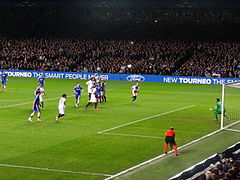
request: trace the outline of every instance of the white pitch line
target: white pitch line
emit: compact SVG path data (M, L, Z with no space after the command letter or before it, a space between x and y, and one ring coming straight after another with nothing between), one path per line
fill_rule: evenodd
M175 112L190 108L195 106L196 105L191 105L189 106L188 106L180 108L166 112L151 116L141 119L134 121L124 124L114 127L98 132L97 134L99 134L110 131L111 130L118 129L118 128L133 124L139 122L143 121L157 117L161 116Z
M153 158L143 162L137 165L125 170L120 172L105 179L103 180L110 180L112 179L120 176L127 173L128 172L132 171L143 166L151 163L157 160L162 158L162 157L166 156L166 154L162 154ZM228 128L235 125L236 124L240 122L240 120L238 121L237 121L227 126L222 129L219 129L211 133L199 138L192 141L179 147L178 146L178 150L180 150L190 145L200 141L207 138L208 137L209 137L223 130L227 130L227 128ZM172 150L167 153L169 154L175 152Z
M101 134L112 135L123 136L138 137L145 138L160 139L165 139L163 137L153 136L148 136L140 135L128 134L114 133L103 133Z
M15 101L18 101L23 100L25 99L15 99L13 100L0 100L0 102Z
M240 130L232 129L225 129L229 131L240 132Z
M112 176L108 174L96 173L86 172L76 171L64 170L56 169L42 168L36 167L26 166L16 165L4 164L0 164L1 167L10 167L15 168L30 169L36 170L49 171L56 172L67 173L76 174L89 175L102 176L109 177Z
M0 109L6 108L19 106L28 104L32 104L34 102L24 102L26 103L13 104L14 105L1 106ZM59 96L58 98L53 98L43 100L45 101L49 101L59 99ZM75 95L70 95L72 96L68 96L71 97Z
M12 104L14 105L1 106L0 109L6 108L19 106L27 104L30 104L34 102L24 102L26 103Z
M6 108L19 106L28 104L32 104L34 102L24 102L26 103L12 104L14 105L1 106L0 109ZM43 101L49 101L58 99L61 97L56 97L58 98L52 98L46 99ZM110 90L106 90L108 91L112 91L114 89L108 89ZM67 96L69 97L73 97L75 95L69 95L71 96ZM82 94L86 94L88 93L84 93Z

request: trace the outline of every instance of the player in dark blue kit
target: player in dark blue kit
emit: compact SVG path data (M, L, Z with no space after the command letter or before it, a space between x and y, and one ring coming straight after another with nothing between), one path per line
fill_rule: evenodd
M81 93L83 89L80 85L80 83L77 83L73 90L74 90L75 97L76 101L76 107L78 107L80 102L81 94Z
M107 101L106 94L106 82L104 79L101 84L102 87L101 92L101 97L103 102L106 102Z
M44 108L43 95L46 95L45 91L44 90L44 89L41 84L38 84L38 86L34 92L35 97L36 96L37 92L40 92L39 96L41 107Z
M100 82L99 81L96 87L96 98L98 103L102 102L101 101L101 92L103 87L102 86Z
M7 75L6 71L3 70L1 75L2 89L4 91L6 91L6 87L7 79L8 73Z
M38 78L38 79L39 84L43 85L41 86L44 87L45 81L44 75L41 73Z
M38 84L38 85L34 92L34 96L35 96L42 91L41 90L40 87L41 89L41 84Z
M37 114L37 122L42 122L42 120L40 118L40 100L39 95L40 97L40 91L36 91L36 95L34 99L32 108L33 112L32 113L28 119L29 122L32 122L32 118L35 114L36 112Z

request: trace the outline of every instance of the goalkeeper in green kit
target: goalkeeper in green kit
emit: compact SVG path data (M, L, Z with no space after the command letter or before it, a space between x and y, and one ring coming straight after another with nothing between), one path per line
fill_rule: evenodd
M218 120L218 115L219 113L221 117L222 109L222 104L219 98L216 98L216 104L215 108L211 109L213 108L210 108L210 111L213 111L215 116L215 119L212 120ZM223 112L224 118L225 116L228 120L228 118L225 113L225 107L224 110L224 114Z

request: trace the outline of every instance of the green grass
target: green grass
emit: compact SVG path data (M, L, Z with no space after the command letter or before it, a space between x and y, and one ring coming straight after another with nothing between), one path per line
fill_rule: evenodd
M42 123L37 123L35 116L32 123L28 123L27 120L32 110L33 93L36 87L36 79L24 78L9 78L7 92L0 92L0 163L7 164L85 172L95 173L114 174L131 167L144 161L163 153L163 140L139 137L132 137L101 134L97 134L97 132L143 118L191 105L195 105L194 107L150 119L113 130L108 132L114 133L164 137L164 132L171 126L175 127L177 135L176 140L179 146L184 144L209 133L219 128L219 122L210 120L213 116L209 109L215 105L215 98L220 97L221 91L221 86L199 85L169 84L153 83L141 83L141 91L135 104L131 104L131 96L130 89L133 84L132 82L123 82L111 81L107 82L107 94L108 102L100 104L100 111L94 111L92 106L88 109L83 108L87 101L87 95L83 94L80 107L76 108L74 102L74 98L70 97L73 93L73 87L78 80L51 79L47 79L45 89L47 93L45 99L57 98L58 99L45 101L45 108L41 114ZM77 179L90 180L104 179L104 176L85 175L27 169L23 169L10 167L0 167L1 179L42 179L46 180L51 179ZM59 99L63 93L68 93L66 115L59 124L54 121L58 111L57 107ZM178 173L169 169L165 173L164 179ZM13 107L1 108L2 106L27 103ZM79 81L83 86L86 94L87 90L84 80ZM129 175L128 178L135 179L134 176ZM206 148L201 146L201 153ZM221 144L225 146L224 140ZM212 148L213 153L216 150Z

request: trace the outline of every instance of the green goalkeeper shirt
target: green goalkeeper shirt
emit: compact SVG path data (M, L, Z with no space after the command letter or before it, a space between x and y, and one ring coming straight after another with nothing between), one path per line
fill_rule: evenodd
M221 102L217 102L216 105L216 109L215 107L214 111L218 111L221 112L222 108Z

